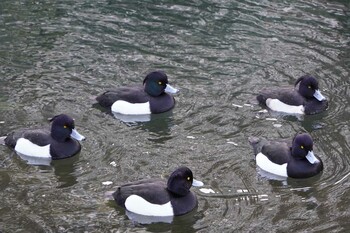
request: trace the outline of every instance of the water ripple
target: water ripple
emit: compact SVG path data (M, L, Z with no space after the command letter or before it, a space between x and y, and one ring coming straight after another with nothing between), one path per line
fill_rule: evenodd
M17 128L48 124L47 118L62 112L70 113L76 120L77 128L87 137L80 155L73 161L55 164L48 168L28 166L6 148L1 148L2 164L0 188L2 195L0 218L5 221L5 229L41 232L90 231L165 231L184 232L207 231L290 231L295 232L348 230L347 207L350 203L346 197L350 172L349 109L349 7L346 1L254 1L250 0L234 1L217 0L172 2L168 1L85 1L0 2L0 29L0 118L2 135ZM199 201L197 211L179 218L169 225L156 224L148 226L137 225L126 219L123 211L110 202L104 202L103 193L116 187L107 187L101 182L112 181L114 185L143 178L166 177L176 167L182 165L190 166L196 177L204 182L206 188L214 190L215 194L205 195L195 188ZM181 90L176 96L176 106L170 113L154 117L150 123L124 124L95 106L94 97L108 88L133 83L141 83L146 73L154 69L164 69L168 75L170 82ZM315 150L323 160L325 168L322 174L311 179L279 181L268 179L258 174L252 150L246 138L253 135L274 138L288 138L302 131L310 132L315 142ZM255 95L262 87L293 85L296 79L307 72L319 78L321 90L330 101L329 109L323 114L298 118L278 116L272 121L266 120L275 116L258 112L262 109L255 103Z

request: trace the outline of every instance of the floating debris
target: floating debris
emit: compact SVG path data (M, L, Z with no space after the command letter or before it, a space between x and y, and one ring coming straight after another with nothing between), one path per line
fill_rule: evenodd
M242 105L232 104L234 107L242 108L243 106Z
M305 192L311 189L311 187L307 186L306 187L296 188L291 188L290 191L304 191Z
M105 181L101 183L104 185L110 185L114 183L111 181Z
M238 146L238 144L234 142L229 141L226 143L231 144L237 146Z
M215 191L211 189L206 188L202 188L198 190L206 194L215 193Z
M115 161L110 162L110 166L111 165L114 167L118 166L117 165Z
M268 200L268 195L264 194L260 194L262 195L258 195L259 200L262 201L268 201L269 199Z
M282 124L273 124L274 127L278 128L282 127Z
M238 188L237 193L247 193L250 191L246 189L239 189Z
M188 136L185 138L191 139L195 139L195 137L193 136Z
M266 118L267 121L277 121L277 118Z

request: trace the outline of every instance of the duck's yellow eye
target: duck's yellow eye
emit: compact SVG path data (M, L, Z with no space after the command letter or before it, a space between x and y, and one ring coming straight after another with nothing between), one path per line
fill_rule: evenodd
M65 128L68 128L68 126L66 125L62 126Z
M304 146L300 146L301 149L304 149Z
M187 180L190 181L191 179L191 177L187 177Z
M308 86L309 89L311 89L311 86Z
M160 81L157 83L160 85L164 84Z

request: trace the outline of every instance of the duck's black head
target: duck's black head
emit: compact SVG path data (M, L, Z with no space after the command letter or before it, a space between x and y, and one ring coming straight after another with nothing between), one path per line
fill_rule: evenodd
M150 95L155 97L160 95L165 92L163 91L165 90L168 83L168 79L166 74L162 71L156 71L149 73L145 78L143 82L145 91Z
M170 176L167 183L167 189L171 192L175 194L180 196L184 196L188 194L192 185L193 181L193 176L192 172L189 168L185 167L181 167L177 169L170 175Z
M51 131L51 137L57 141L59 142L63 142L70 139L70 137L72 137L78 140L83 140L86 138L85 137L81 135L75 130L75 126L73 118L65 114L61 114L56 116L49 120L52 122Z
M306 133L301 133L303 134L299 134L294 137L292 147L292 156L299 159L304 159L308 154L308 153L313 151L313 141L310 135Z
M319 89L319 85L317 79L311 76L306 75L301 77L295 82L295 87L300 82L298 92L304 97L308 99L312 99L315 98L320 101L324 100L326 98L320 93Z

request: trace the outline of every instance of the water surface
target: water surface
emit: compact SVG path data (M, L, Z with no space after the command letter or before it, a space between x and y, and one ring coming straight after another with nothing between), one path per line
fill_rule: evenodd
M131 1L119 0L49 1L16 1L2 0L0 6L0 136L19 128L48 125L47 118L64 112L75 118L77 129L87 138L79 155L69 159L53 162L51 166L30 166L5 146L0 148L0 231L5 232L254 232L345 232L350 230L349 218L350 152L349 106L350 98L349 74L350 66L350 8L348 0L328 1L324 0L270 1ZM215 194L205 194L193 188L198 197L198 208L189 214L175 218L172 224L163 223L144 225L130 221L123 210L105 198L104 192L114 190L117 185L142 178L167 177L177 166L190 166L196 178L204 182L206 188L214 189ZM140 83L148 72L159 68L166 72L172 85L181 90L176 96L177 105L170 113L151 116L151 122L126 124L95 106L94 97L110 87ZM292 138L297 132L309 132L313 137L317 153L326 165L321 175L305 180L274 181L258 174L252 150L248 142L248 136ZM263 113L254 100L256 94L261 88L272 86L293 85L295 80L306 72L318 78L322 92L330 101L329 109L322 114L300 118ZM106 181L113 181L112 185L102 185ZM265 120L273 116L277 121Z

